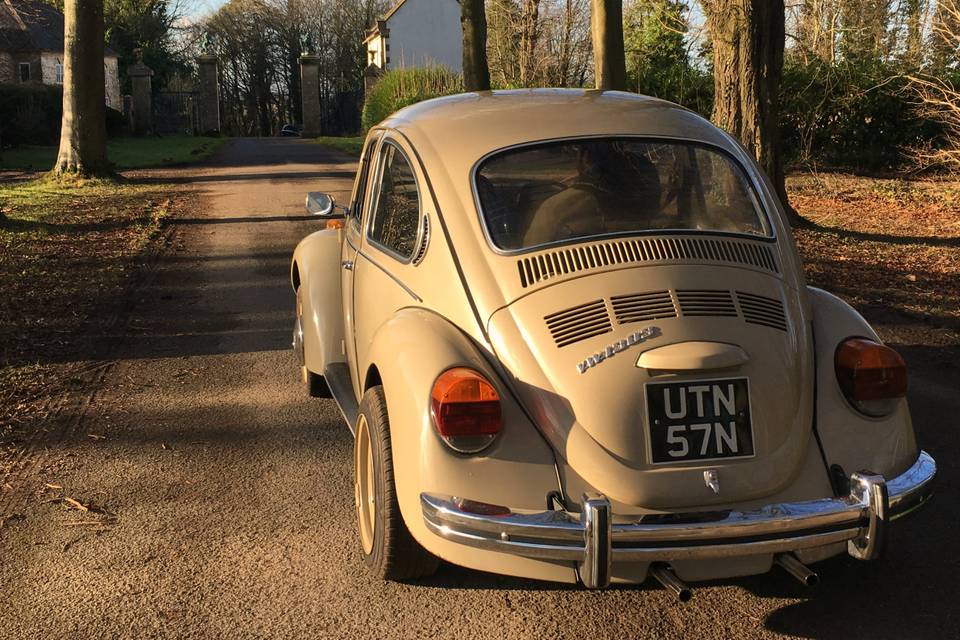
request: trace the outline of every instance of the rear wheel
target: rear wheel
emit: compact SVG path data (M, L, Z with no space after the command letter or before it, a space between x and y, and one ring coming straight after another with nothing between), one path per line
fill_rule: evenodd
M403 580L429 576L435 572L440 560L420 546L408 531L402 519L395 491L388 415L382 386L374 386L364 394L359 409L354 446L355 498L359 535L365 564L384 580Z

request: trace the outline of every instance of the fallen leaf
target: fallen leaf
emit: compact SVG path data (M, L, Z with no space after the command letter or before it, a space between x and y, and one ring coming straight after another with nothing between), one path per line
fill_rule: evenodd
M74 499L69 497L64 497L62 501L78 510L86 512L89 511L89 507Z
M94 440L106 440L106 436L101 435L97 434L90 433L89 432L88 437Z

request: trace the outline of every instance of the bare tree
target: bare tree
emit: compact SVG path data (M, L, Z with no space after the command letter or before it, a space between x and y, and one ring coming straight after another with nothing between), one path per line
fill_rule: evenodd
M461 22L463 37L463 59L464 87L465 91L481 91L490 89L490 76L486 50L487 43L486 22L484 0L461 0Z
M103 0L66 0L64 8L65 20L63 107L61 138L57 161L53 171L55 175L73 174L87 176L109 175L113 171L107 157L104 61L104 17Z
M592 0L591 27L593 45L596 88L606 90L627 90L627 84L623 32L623 21L622 0Z
M783 64L785 32L785 10L783 0L708 0L704 3L713 46L715 98L712 116L714 122L735 136L757 159L768 175L793 224L803 223L802 218L790 207L786 192L782 153L779 135L779 95Z
M519 65L521 86L526 87L530 85L536 72L537 62L537 48L540 31L539 12L540 0L523 0L521 16L520 41L520 56Z
M920 168L941 167L956 171L960 169L960 91L942 71L946 65L955 60L960 47L960 0L939 0L932 28L931 40L934 62L930 74L909 76L909 86L914 96L920 116L938 123L942 129L941 140L937 146L929 145L908 150Z

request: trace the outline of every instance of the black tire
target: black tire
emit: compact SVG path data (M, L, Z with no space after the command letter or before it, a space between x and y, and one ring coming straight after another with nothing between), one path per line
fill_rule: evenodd
M441 561L422 547L409 532L404 523L397 500L394 478L388 413L382 386L374 386L366 391L360 403L354 457L358 526L360 530L361 548L365 564L377 575L383 579L395 581L409 580L433 575ZM369 543L364 541L364 515L361 509L360 468L360 448L364 447L364 458L367 454L362 432L363 427L367 429L372 457L372 474L363 477L373 477L373 510L375 520L371 527L368 522L367 528L372 530L372 544L369 550L365 548Z

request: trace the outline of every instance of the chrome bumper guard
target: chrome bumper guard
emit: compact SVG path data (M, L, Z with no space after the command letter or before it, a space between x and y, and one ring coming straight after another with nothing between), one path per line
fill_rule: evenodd
M855 473L850 477L850 494L846 497L767 505L754 510L657 515L626 518L613 516L609 500L598 494L584 494L579 513L563 511L499 515L484 515L462 509L458 498L421 493L421 504L425 523L432 532L448 540L471 547L539 559L577 562L582 583L591 589L608 586L614 561L668 562L672 560L728 557L788 552L846 541L849 555L865 561L880 556L888 523L922 506L932 495L937 463L924 451L908 471L889 481L878 475Z

